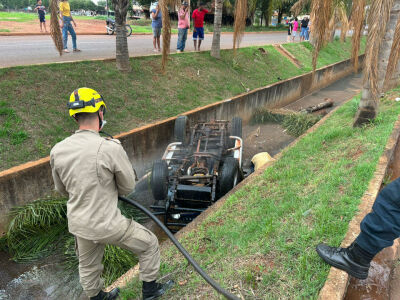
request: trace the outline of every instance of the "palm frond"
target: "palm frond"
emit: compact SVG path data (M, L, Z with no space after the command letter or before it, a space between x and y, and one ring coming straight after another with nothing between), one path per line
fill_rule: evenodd
M313 56L312 58L313 74L315 73L317 62L319 52L326 40L327 34L327 30L332 17L333 5L333 0L314 0L312 3L312 9L310 17L312 21L312 27L313 37L315 41L314 44Z
M368 47L366 47L365 54L364 82L368 81L372 94L375 98L378 95L380 87L378 87L378 60L380 48L383 38L385 34L386 26L388 22L390 15L390 11L394 0L376 0L371 2L371 11L368 19L369 31L367 42ZM379 18L375 17L379 15Z
M312 1L310 0L299 0L292 6L290 10L292 11L295 16L298 16L305 6L309 4Z
M365 12L366 0L354 0L352 10L351 16L351 20L353 27L352 44L352 48L351 59L353 64L354 72L358 72L358 63L359 65L358 59L360 48L361 35L362 33L364 20L365 16Z
M234 55L236 55L236 50L239 46L243 35L246 23L247 13L247 0L236 0L235 5L234 28L233 45Z
M54 43L55 46L61 57L62 54L63 46L63 45L61 29L60 29L58 17L59 7L58 5L59 1L57 0L50 0L50 6L49 8L51 12L50 25L50 34Z

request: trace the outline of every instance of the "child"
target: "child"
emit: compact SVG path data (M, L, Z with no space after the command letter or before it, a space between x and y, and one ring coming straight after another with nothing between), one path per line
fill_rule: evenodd
M37 10L40 24L40 31L43 32L42 25L44 28L45 32L47 32L45 17L45 12L46 14L45 8L46 7L42 5L42 0L37 0L37 3L34 10Z

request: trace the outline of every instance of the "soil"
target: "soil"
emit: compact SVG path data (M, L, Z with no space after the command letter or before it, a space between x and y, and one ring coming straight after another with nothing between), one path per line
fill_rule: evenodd
M40 34L40 29L38 21L21 22L7 21L0 21L0 29L7 29L11 31L8 33L17 33L36 34ZM77 26L78 27L74 28L77 34L106 34L105 24L105 20L82 20L76 19ZM47 18L46 23L48 33L49 31L50 21Z

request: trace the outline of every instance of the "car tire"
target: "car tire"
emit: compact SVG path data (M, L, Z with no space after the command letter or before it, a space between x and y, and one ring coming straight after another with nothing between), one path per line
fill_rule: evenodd
M241 177L241 175L239 171L239 167L238 160L232 157L227 157L224 162L222 166L219 178L219 183L218 181L219 187L219 197L223 196L228 192L240 181Z
M174 131L174 140L177 142L181 142L184 146L186 142L186 133L187 123L188 119L187 116L180 116L175 120Z
M242 138L242 119L239 117L233 117L231 123L231 136L236 136ZM232 148L235 146L235 140L233 139L229 139L229 147Z
M152 193L155 200L159 201L164 200L167 198L168 190L168 166L165 160L158 160L153 163L153 165L151 175L151 181L150 181Z

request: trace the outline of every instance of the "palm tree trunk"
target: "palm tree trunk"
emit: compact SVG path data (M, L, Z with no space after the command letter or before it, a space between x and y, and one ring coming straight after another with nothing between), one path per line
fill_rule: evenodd
M131 68L129 60L129 52L128 47L125 27L126 23L127 10L129 5L129 0L113 0L114 9L115 11L116 33L116 63L117 69L123 72L130 72Z
M364 69L364 83L359 107L353 126L361 126L368 123L375 118L378 112L378 98L381 92L383 92L383 86L393 41L394 33L397 22L400 4L400 0L382 0L382 7L374 7L383 11L382 18L378 21L383 28L383 31L376 31L370 30L367 45L370 44L372 48L376 44L380 45L375 49L379 49L378 53L373 53L376 51L371 51L366 54L366 59L365 64L368 64L368 67ZM372 28L374 20L368 25ZM376 12L371 11L371 15L375 15Z
M121 24L116 24L116 63L117 69L123 72L128 72L132 69L131 68L129 60L129 53L126 34L125 24L119 25Z
M215 0L215 4L214 23L213 36L211 52L211 56L212 56L218 59L220 58L220 42L221 30L222 16L223 0Z

